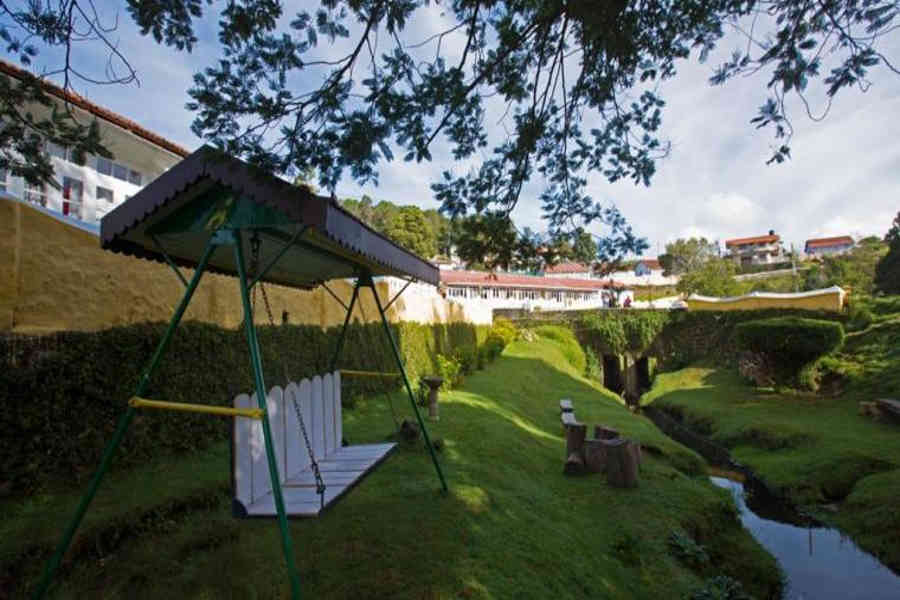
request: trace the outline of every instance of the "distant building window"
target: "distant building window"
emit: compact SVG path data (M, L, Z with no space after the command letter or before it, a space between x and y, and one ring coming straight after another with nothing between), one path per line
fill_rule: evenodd
M130 170L129 175L129 182L133 184L138 186L142 185L142 174L139 172L134 170Z
M66 176L63 179L63 192L62 211L64 215L71 216L78 219L84 219L83 206L83 182Z
M45 184L32 184L25 180L25 186L23 196L24 200L31 203L46 207L47 201Z
M54 156L62 160L68 160L68 156L69 154L68 149L64 146L56 144L52 142L47 142L46 146L47 152L50 156Z
M113 165L112 161L102 157L97 157L97 171L104 175L111 176L113 169Z
M98 186L96 195L98 200L104 200L111 205L114 201L114 195L113 191L107 188L102 187Z
M123 181L128 181L128 176L129 170L125 166L115 163L113 165L113 175L114 177Z

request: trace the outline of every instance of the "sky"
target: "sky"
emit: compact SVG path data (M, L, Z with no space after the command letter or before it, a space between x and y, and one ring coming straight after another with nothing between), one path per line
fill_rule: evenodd
M883 69L873 73L869 91L846 90L836 101L824 122L812 122L798 104L789 104L795 131L791 144L793 159L781 165L766 165L774 141L769 130L756 130L749 122L766 98L766 74L737 79L716 88L706 82L714 69L742 41L735 35L727 35L705 65L692 58L678 64L678 76L663 83L660 91L666 102L661 135L672 142L671 155L657 163L657 172L648 188L625 180L611 184L600 175L590 174L587 192L597 200L616 204L638 234L650 241L649 257L664 251L666 243L681 237L702 236L715 240L764 234L771 229L782 236L786 246L802 247L807 238L837 235L884 235L900 204L900 78ZM177 52L141 35L119 1L96 2L107 23L119 22L111 37L138 73L140 86L75 84L76 91L96 102L191 150L204 143L189 130L194 115L185 108L194 73L219 58L214 15L209 15L197 28L199 43L192 53ZM400 151L394 161L380 163L379 185L359 185L346 176L335 191L338 197L358 197L365 193L377 200L437 208L430 185L446 169L462 175L477 159L455 164L446 146L438 147L431 162L404 162ZM540 218L541 181L532 181L525 189L513 217L517 226L545 230ZM453 23L436 3L422 10L407 27L409 41L422 40ZM102 75L109 54L95 43L76 46L73 58L90 73ZM503 126L497 124L500 106L490 107L485 123L491 143L505 137ZM60 53L43 48L31 68L37 73L59 65ZM895 32L882 49L890 57L900 60L900 32ZM450 35L441 48L449 56L460 53L465 40ZM321 45L319 57L339 56L344 47ZM285 20L292 18L303 2L287 2ZM311 72L303 77L322 79L322 73ZM595 226L591 232L603 236L603 227ZM17 63L16 57L3 53L3 58ZM365 77L362 68L356 78Z

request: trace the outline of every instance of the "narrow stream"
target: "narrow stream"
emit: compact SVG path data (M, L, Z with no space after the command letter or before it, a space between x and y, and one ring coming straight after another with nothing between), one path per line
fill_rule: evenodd
M835 529L818 526L800 526L763 517L748 506L742 483L721 477L711 477L712 484L732 491L743 524L759 543L776 558L787 578L784 600L900 600L900 577L883 565L874 557L858 548L851 540Z

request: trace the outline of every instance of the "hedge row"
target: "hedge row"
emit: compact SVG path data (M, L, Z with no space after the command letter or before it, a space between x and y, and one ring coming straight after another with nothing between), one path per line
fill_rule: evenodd
M844 331L841 324L822 320L793 317L774 318L748 321L737 325L735 329L735 340L740 348L747 351L766 355L771 358L783 380L793 378L801 368L822 356L838 349L844 341Z
M5 365L0 371L0 395L5 405L0 414L0 495L28 495L53 480L78 482L90 476L129 398L133 393L140 374L166 328L160 323L114 328L94 333L68 332L38 337L16 335L0 338L0 353ZM144 396L171 401L229 405L236 394L253 390L249 355L242 331L224 329L211 325L188 321L181 326ZM120 469L162 453L183 453L199 449L229 436L229 419L163 411L137 415L113 465ZM293 381L326 371L337 343L339 328L325 330L311 326L260 327L259 336L267 386L284 385L286 373ZM438 370L438 356L469 347L477 353L478 344L487 339L489 328L465 324L427 325L406 322L393 325L411 380ZM351 325L338 366L342 368L393 371L397 368L380 324Z
M651 356L658 359L660 368L676 369L700 360L710 360L718 364L733 364L741 352L734 340L735 327L740 323L753 320L785 316L810 318L842 323L847 320L847 316L840 313L791 309L768 309L748 311L695 311L631 310L575 311L561 319L551 321L540 319L515 320L519 327L539 326L553 323L572 327L582 345L599 355L628 353L638 356Z

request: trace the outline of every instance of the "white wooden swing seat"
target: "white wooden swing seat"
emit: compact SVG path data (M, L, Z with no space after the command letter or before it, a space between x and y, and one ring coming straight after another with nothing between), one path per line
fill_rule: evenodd
M340 371L289 384L283 389L277 386L271 389L267 398L267 412L287 516L315 517L344 494L385 458L396 446L392 443L343 446ZM233 513L239 517L277 517L266 453L261 420L238 417L234 419L232 446L233 480ZM315 458L327 489L320 501L310 459L293 406L293 398L297 400ZM258 407L256 395L241 394L234 398L234 407L242 409Z

